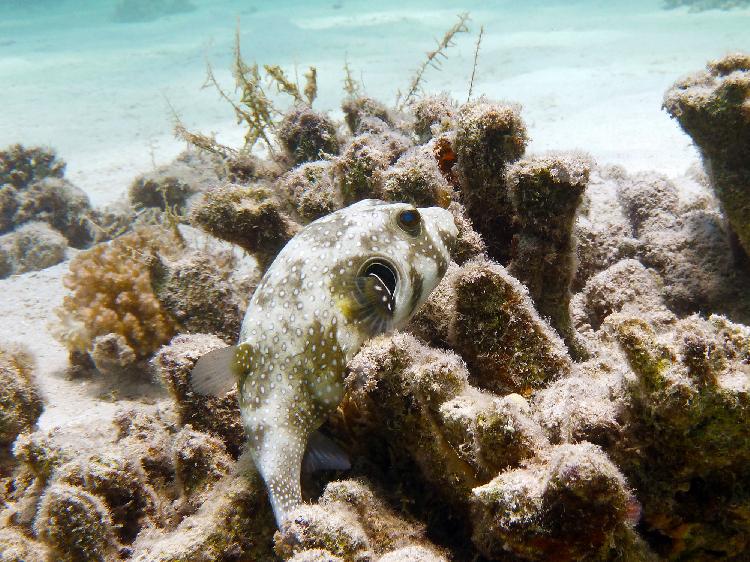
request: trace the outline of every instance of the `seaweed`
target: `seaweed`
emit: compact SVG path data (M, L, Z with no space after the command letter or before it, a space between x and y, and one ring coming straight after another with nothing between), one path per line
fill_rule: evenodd
M429 67L440 69L441 59L447 59L446 50L454 44L453 40L457 34L468 32L467 22L470 18L468 13L465 12L458 15L458 20L444 35L441 40L437 42L437 47L426 54L426 58L416 71L409 85L406 95L401 97L400 91L396 104L401 111L412 102L420 90L424 79L424 75Z

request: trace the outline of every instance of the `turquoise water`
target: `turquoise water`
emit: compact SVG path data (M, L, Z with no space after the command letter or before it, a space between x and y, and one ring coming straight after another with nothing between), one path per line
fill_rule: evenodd
M192 1L195 10L127 24L116 20L116 1L3 1L0 8L0 81L3 85L0 145L18 142L53 146L68 160L70 177L89 192L96 203L117 197L136 173L174 157L182 147L171 135L170 104L191 128L217 132L226 142L238 142L241 132L234 125L231 110L212 89L202 89L207 61L213 66L220 81L231 91L230 63L235 29L239 19L244 57L249 60L280 65L291 74L316 65L320 90L317 108L337 113L342 91L343 67L346 60L372 96L393 103L398 89L404 89L423 56L463 10L471 13L470 33L459 36L441 70L428 71L425 91L449 91L458 101L466 99L479 26L485 26L474 92L521 103L532 134L532 150L581 148L592 153L599 161L620 163L631 169L657 168L671 174L681 173L696 156L689 141L660 109L662 92L681 75L702 68L706 60L737 50L750 50L750 10L690 12L686 9L664 10L660 0L625 2L584 1L418 2L328 0L324 2Z

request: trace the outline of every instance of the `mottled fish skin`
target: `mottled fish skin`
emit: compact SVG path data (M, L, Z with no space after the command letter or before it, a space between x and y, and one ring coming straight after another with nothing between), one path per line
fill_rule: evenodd
M300 473L307 440L342 399L345 366L365 341L375 335L403 325L440 281L449 265L449 249L458 234L452 215L442 208L416 209L407 204L365 200L333 213L308 225L284 247L264 276L248 306L232 368L238 377L240 409L248 438L248 449L268 488L270 500L280 527L290 511L301 503ZM416 213L419 229L405 229L403 222L412 217ZM388 266L396 277L389 278ZM395 280L395 291L389 292Z

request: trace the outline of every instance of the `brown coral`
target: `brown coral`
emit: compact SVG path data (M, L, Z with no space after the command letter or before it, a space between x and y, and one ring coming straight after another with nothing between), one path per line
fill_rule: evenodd
M123 336L138 358L147 357L174 334L176 325L154 294L149 266L154 254L177 243L168 232L155 228L147 229L143 228L125 235L109 243L104 243L78 255L70 262L70 272L63 283L73 293L65 297L62 307L56 311L61 324L56 334L71 352L87 353L97 336L115 333Z

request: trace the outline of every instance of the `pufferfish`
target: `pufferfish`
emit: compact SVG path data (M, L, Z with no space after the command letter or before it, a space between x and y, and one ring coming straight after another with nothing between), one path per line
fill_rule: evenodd
M366 199L310 223L282 249L263 277L252 298L244 318L238 345L212 352L201 358L190 375L196 392L220 394L238 385L238 401L248 441L248 452L266 484L277 524L281 527L291 511L302 503L300 478L304 458L305 467L346 469L349 462L339 448L316 431L343 398L345 366L367 339L404 325L444 276L450 260L449 251L458 234L452 214L443 208L416 208L408 204Z

